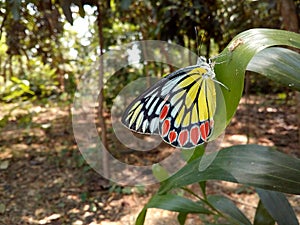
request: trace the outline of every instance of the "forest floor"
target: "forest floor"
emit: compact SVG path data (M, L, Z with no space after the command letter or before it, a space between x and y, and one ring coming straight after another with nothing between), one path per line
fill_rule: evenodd
M26 110L22 110L15 104L1 104L0 119L11 109L11 117L2 125L0 139L0 225L39 224L57 225L68 224L76 225L87 224L113 225L133 224L139 212L150 197L158 188L158 184L140 187L124 187L118 186L106 180L88 166L81 155L74 140L69 107L57 104L41 105L34 105ZM249 96L246 105L244 97L235 116L226 130L222 146L227 146L239 144L254 143L269 146L275 146L278 150L295 157L300 158L296 107L293 97L287 101L274 96ZM208 181L208 193L225 195L234 201L241 210L252 220L254 216L258 198L253 189L232 183L220 181ZM157 209L150 209L146 218L146 225L178 224L175 213ZM300 196L289 195L288 197L300 221ZM185 224L203 224L197 215L191 215ZM150 151L142 156L152 160L159 153ZM133 157L131 153L122 155L129 162ZM200 191L198 187L193 186L194 191ZM114 139L112 137L109 142L111 145Z

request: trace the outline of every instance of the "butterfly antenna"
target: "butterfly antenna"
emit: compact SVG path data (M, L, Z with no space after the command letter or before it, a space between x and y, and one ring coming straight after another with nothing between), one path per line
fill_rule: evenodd
M226 89L226 90L230 92L230 90L226 85L215 79L213 79L214 82L220 85Z
M205 34L206 33L202 33L201 35L200 46L199 50L199 54L200 56L200 51L204 42Z
M196 26L194 27L195 31L196 40L196 44L197 54L199 58L200 56L200 49L201 45L199 48L199 46L198 31Z

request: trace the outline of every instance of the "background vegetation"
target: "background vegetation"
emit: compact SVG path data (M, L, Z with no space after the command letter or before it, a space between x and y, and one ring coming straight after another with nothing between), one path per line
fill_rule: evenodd
M237 33L253 28L275 28L299 32L300 0L271 0L259 1L251 0L241 1L237 0L153 1L110 0L106 1L88 0L8 0L0 2L0 115L1 138L0 143L0 177L4 179L0 183L0 189L5 200L0 201L0 214L4 215L3 224L17 224L20 220L32 223L29 218L38 220L62 211L66 208L80 208L79 204L70 206L67 199L59 201L60 206L48 212L44 211L32 212L44 200L42 196L48 193L35 191L47 182L41 178L30 177L32 181L38 178L37 187L31 187L31 195L35 199L33 203L26 199L29 211L13 210L17 202L16 197L17 186L24 181L12 182L24 165L21 161L26 161L30 167L38 167L37 171L53 171L51 165L56 165L54 173L46 174L58 182L58 187L50 183L46 185L53 194L51 187L62 189L62 184L68 180L68 188L73 187L80 203L89 202L89 213L95 213L100 207L98 202L106 202L112 192L132 193L133 191L97 182L93 185L93 179L88 181L92 187L101 186L105 190L109 189L107 199L99 201L99 193L93 195L87 186L87 176L95 176L76 150L70 123L70 109L78 81L89 71L100 55L123 44L136 40L160 40L169 41L186 47L197 53L195 26L202 37L200 54L209 57L221 52ZM115 76L105 84L104 96L99 97L99 123L104 144L117 154L118 149L110 131L109 117L112 101L118 92L128 83L137 78L147 76L158 77L175 68L155 63L149 63L140 69L129 67L118 72L118 76ZM285 108L287 117L290 114L300 115L299 109L295 92L279 84L251 73L246 78L246 94L254 94L258 96L271 95L269 101L294 106ZM63 168L71 174L72 167L78 169L75 180L71 181L66 178L59 179L57 168ZM80 18L85 18L88 33L78 33L73 29ZM76 221L69 216L54 218L67 224ZM8 218L15 214L16 220L12 222ZM57 200L48 199L50 206ZM295 127L300 122L294 119ZM96 219L103 220L98 213ZM106 219L113 220L111 214ZM296 140L296 149L300 149ZM18 173L11 173L14 168ZM291 153L299 156L297 151ZM14 136L18 131L20 136ZM33 169L27 171L35 173Z

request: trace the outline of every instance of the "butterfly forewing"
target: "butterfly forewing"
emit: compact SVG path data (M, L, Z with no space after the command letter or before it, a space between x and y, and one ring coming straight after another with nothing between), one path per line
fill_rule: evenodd
M125 126L134 131L142 133L159 134L158 125L159 127L159 116L161 111L163 107L168 101L167 97L169 97L170 92L174 89L179 81L183 79L185 74L191 69L187 68L183 68L172 73L162 79L148 89L142 94L133 101L127 108L123 114L122 122Z
M147 90L130 104L123 115L122 120L123 124L132 130L143 133L158 134L162 137L164 141L176 147L187 148L191 148L201 144L207 141L213 130L213 118L216 107L216 94L214 81L212 77L204 75L211 71L207 63L206 67L201 64L180 69L172 73L161 80Z

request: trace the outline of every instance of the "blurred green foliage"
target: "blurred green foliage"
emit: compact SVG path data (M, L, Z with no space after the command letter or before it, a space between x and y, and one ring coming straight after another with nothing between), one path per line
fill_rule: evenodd
M12 101L20 98L24 100L28 99L45 98L62 93L68 93L67 99L72 99L76 86L76 80L80 79L95 61L99 51L98 25L96 18L97 14L101 13L102 30L105 50L116 48L120 45L131 41L145 39L152 39L170 41L177 43L197 52L195 28L202 34L201 45L201 54L208 56L223 49L234 36L244 30L256 27L279 28L281 19L277 0L254 1L250 0L245 1L231 0L227 1L215 0L205 0L195 1L191 0L179 1L169 0L159 1L149 0L145 1L117 0L102 1L92 0L67 0L55 1L51 0L37 1L6 0L0 3L0 33L1 37L0 56L0 79L1 85L0 96L2 101ZM139 76L145 76L145 70L135 71L129 68L119 71L127 77L119 76L106 85L105 93L108 97L108 105L110 105L112 97L116 95L126 82ZM72 24L78 17L86 17L89 21L89 34L84 37L78 38L74 32L67 28L67 23ZM157 76L158 68L153 65L148 68L149 75ZM264 85L269 85L258 81L255 85L257 91L265 90ZM299 1L295 0L295 4L299 11L300 5ZM126 76L131 73L136 73L132 76Z
M0 85L4 88L1 91L1 97L4 101L9 102L20 98L23 100L27 100L31 98L35 99L35 98L39 97L43 98L48 97L54 94L59 92L58 87L58 83L56 77L55 69L51 69L48 64L41 65L33 59L27 63L31 65L29 65L31 70L23 70L23 73L17 77L13 76L8 80L4 83L3 78L2 81L3 85Z

